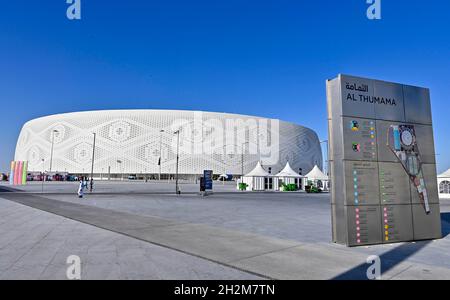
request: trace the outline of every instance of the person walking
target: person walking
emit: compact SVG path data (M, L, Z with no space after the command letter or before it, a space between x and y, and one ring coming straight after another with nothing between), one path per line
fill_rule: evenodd
M84 189L85 185L83 178L81 178L80 181L78 191L78 196L79 198L83 198L84 193Z

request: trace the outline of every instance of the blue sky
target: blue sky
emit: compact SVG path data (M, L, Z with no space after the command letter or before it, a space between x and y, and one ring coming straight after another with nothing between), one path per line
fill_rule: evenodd
M429 87L431 91L436 151L439 172L450 168L450 112L448 99L450 94L450 2L446 0L421 1L382 0L382 21L368 21L365 0L328 1L242 0L168 0L152 1L82 0L82 21L69 21L66 17L66 0L0 1L0 117L2 121L0 157L0 170L6 171L14 153L17 136L24 122L43 115L81 110L135 108L189 109L239 113L278 118L307 126L315 130L323 140L327 138L325 79L344 73Z

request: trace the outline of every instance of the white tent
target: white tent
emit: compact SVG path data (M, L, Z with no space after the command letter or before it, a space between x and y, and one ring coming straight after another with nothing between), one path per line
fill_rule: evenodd
M242 182L247 184L247 190L259 191L263 191L264 190L269 189L268 182L269 184L269 178L271 182L273 180L272 179L270 175L262 166L260 162L258 162L254 169L250 172L244 176ZM239 181L238 184L240 183Z
M450 178L450 169L448 169L448 170L441 174L436 177L440 178Z
M283 183L286 184L296 184L299 189L304 189L306 177L299 174L293 170L290 166L289 162L287 162L286 165L283 170L282 170L277 174L273 176L277 178L275 182L274 187L275 190L279 190Z
M258 162L254 169L252 171L245 175L245 177L265 177L270 175L262 166L260 162Z
M290 166L289 162L287 162L286 165L283 170L282 169L279 173L274 176L279 177L288 177L300 178L304 177L294 171Z
M445 172L437 176L439 193L439 197L442 198L450 198L450 169Z
M304 176L308 177L309 180L329 180L329 177L322 172L318 167L316 164L313 169L306 175Z
M231 177L227 174L221 174L218 178L217 180L220 181L225 181L229 179L227 178Z
M305 176L307 177L308 181L312 181L312 182L316 187L321 188L325 190L329 190L329 177L320 170L316 164L313 169L307 174Z

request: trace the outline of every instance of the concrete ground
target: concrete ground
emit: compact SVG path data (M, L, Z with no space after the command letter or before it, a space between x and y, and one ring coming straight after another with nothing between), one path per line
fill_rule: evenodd
M172 279L179 280L196 279L200 280L215 279L260 279L260 277L183 253L116 233L12 202L0 199L0 279L66 279L66 273L68 266L65 261L69 255L78 255L81 259L82 266L81 279Z
M83 263L84 279L154 278L171 279L250 279L258 278L289 279L364 279L367 269L366 258L370 255L380 255L384 279L450 279L450 201L442 200L441 206L444 238L440 240L350 248L330 243L331 232L329 194L311 195L300 193L236 193L233 184L215 184L216 193L206 197L196 195L197 185L185 183L181 189L189 193L178 196L170 194L174 184L128 182L114 183L96 183L96 191L79 200L75 195L76 183L46 183L44 194L39 194L39 184L34 183L15 192L0 192L0 278L46 278L65 279L66 257L78 253Z

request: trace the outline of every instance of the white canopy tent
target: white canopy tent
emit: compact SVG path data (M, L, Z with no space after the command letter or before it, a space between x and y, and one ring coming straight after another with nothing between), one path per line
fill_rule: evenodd
M262 166L260 162L258 162L255 168L250 172L244 176L242 182L247 184L247 190L258 191L262 191L270 188L265 184L269 182L269 178L271 181L272 179L270 175ZM240 183L239 181L238 184Z
M227 174L221 174L218 178L217 180L220 181L226 181L231 177Z
M314 186L315 186L324 190L329 190L329 177L320 170L316 164L313 169L307 174L306 173L307 180L312 182Z
M445 198L450 199L450 169L445 172L437 176L438 183L439 197L441 198Z
M274 189L276 190L280 190L283 183L284 184L296 184L298 189L299 189L303 190L305 185L306 185L306 177L299 174L293 170L290 166L289 162L287 162L286 165L283 170L282 170L277 174L273 176L278 180L275 180L274 185Z

